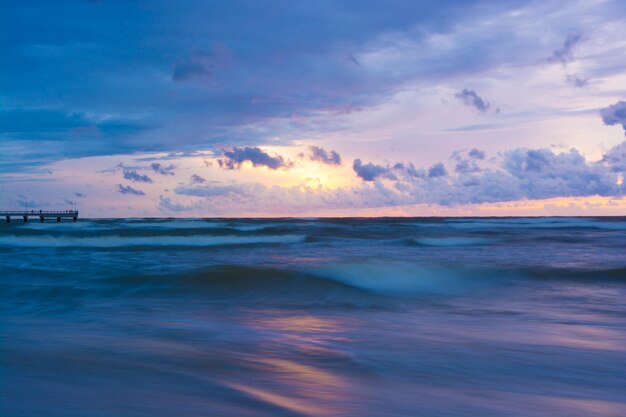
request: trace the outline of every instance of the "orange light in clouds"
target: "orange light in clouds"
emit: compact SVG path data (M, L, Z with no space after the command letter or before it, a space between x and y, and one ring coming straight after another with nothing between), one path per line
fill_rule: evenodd
M293 175L304 181L305 185L313 187L320 186L330 189L335 189L348 186L353 183L352 174L347 175L342 168L331 167L322 165L309 164L299 169L294 169Z
M590 197L565 197L537 200L527 200L446 207L435 205L419 204L387 207L367 208L329 209L312 212L303 212L291 215L298 217L387 217L423 216L446 217L517 216L626 216L626 198L615 199L611 197L593 196ZM259 217L276 217L289 216L290 214L279 215L275 213L255 213Z

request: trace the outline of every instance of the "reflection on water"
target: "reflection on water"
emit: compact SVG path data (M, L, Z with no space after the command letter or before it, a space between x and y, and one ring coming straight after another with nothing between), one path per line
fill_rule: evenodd
M223 381L224 384L275 406L307 415L343 415L349 411L346 407L349 402L349 396L347 390L347 385L342 378L325 370L286 359L271 359L257 358L255 366L255 371L259 372L262 377L259 381L251 380L245 384Z
M328 318L302 314L296 315L285 315L285 311L265 309L263 310L251 310L245 319L245 324L259 333L264 341L264 346L268 349L293 349L304 354L323 354L328 355L341 353L332 348L332 341L350 341L345 335L348 326L342 322L340 318Z
M256 309L246 311L245 325L259 334L259 355L249 358L254 372L247 372L247 384L223 381L225 385L284 409L307 415L345 415L354 409L354 395L350 391L350 385L340 373L334 373L331 365L344 355L341 351L332 347L333 343L338 341L349 342L349 339L342 335L346 331L339 319L319 317L309 314L285 314L285 311L269 309ZM249 380L251 375L258 375L258 379Z
M95 407L106 415L153 416L196 415L251 416L413 416L608 416L626 415L623 374L626 369L626 334L623 320L576 305L554 309L550 291L541 302L534 291L531 298L522 302L529 310L519 312L520 295L472 299L447 299L435 304L419 300L355 311L340 307L306 311L273 307L263 304L243 306L211 306L199 300L179 309L174 318L169 307L150 309L105 310L98 322L91 320L100 308L84 306L84 319L68 324L65 316L12 321L12 326L3 328L3 356L12 358L5 366L3 415L84 416ZM112 405L109 399L134 405L131 410ZM474 307L489 301L488 309ZM568 322L563 322L563 314L569 309Z

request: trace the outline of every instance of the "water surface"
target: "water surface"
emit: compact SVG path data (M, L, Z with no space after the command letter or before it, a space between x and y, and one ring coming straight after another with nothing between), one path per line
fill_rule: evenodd
M0 414L10 416L450 416L626 416L626 218L607 218L423 219L168 219L82 220L76 223L14 223L0 226L1 308L1 356Z

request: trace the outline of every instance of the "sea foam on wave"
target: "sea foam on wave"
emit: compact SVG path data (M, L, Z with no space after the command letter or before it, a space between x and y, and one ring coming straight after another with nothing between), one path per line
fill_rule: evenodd
M421 293L430 294L457 294L472 290L494 286L498 282L502 283L510 274L509 272L486 268L472 268L437 266L426 266L405 262L388 263L384 262L354 262L352 263L339 263L318 268L312 272L317 276L333 280L372 292L391 295L413 295Z

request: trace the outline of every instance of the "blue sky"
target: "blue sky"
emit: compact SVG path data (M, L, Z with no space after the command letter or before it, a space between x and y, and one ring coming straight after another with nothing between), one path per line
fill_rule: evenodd
M326 215L381 214L624 214L626 91L626 3L622 1L347 1L285 2L229 1L101 1L17 2L3 1L0 16L0 170L3 207L60 207L74 200L91 216Z

